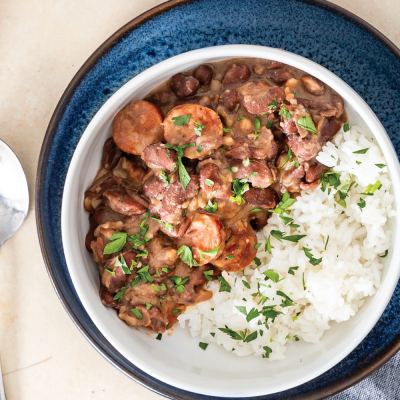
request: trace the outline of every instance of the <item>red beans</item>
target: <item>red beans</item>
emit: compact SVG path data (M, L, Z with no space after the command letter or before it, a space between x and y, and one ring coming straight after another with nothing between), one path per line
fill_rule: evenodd
M194 143L196 146L186 148L184 152L184 156L191 159L203 158L213 150L219 148L222 144L222 137L223 133L221 120L217 114L209 108L194 104L188 104L174 107L167 115L164 120L164 138L166 142L174 146ZM191 115L188 123L179 126L175 124L176 120L172 119L187 115ZM201 129L198 128L201 124Z
M246 161L236 160L232 160L230 164L234 169L234 178L240 179L247 178L249 182L258 187L265 188L269 186L275 181L275 177L271 169L267 166L265 162L256 160L249 160L249 164L245 166Z
M235 109L239 101L238 100L236 95L234 91L230 90L224 90L226 91L222 92L220 96L218 101L218 105L219 107L223 107L226 111L231 112Z
M318 123L317 126L317 131L321 139L326 142L327 141L337 134L340 129L342 124L341 123L338 119L334 118L330 118L322 117Z
M181 73L179 73L171 77L170 88L176 96L181 97L186 97L194 95L197 91L200 85L198 80L192 76L186 76Z
M177 160L177 156L175 150L165 148L165 145L161 143L156 143L149 146L144 150L143 157L143 161L151 168L159 169L163 168L168 171L173 171L175 167L175 164Z
M293 74L288 71L285 69L276 69L278 70L274 70L270 75L270 77L274 82L278 83L282 83L285 82L290 79L293 78Z
M298 135L289 135L287 138L288 144L291 148L294 154L301 158L301 161L307 161L316 156L321 149L321 145L315 136L316 135L305 137L307 138L302 138Z
M320 96L324 94L325 92L325 87L323 83L318 79L310 75L303 75L305 76L301 77L301 81L305 89L311 94L312 94L316 96Z
M207 195L209 195L213 192L215 192L214 197L217 198L228 198L232 195L231 188L231 184L228 180L224 179L219 170L218 166L210 163L201 168L200 173L200 186Z
M323 174L329 170L329 168L322 164L317 161L307 170L305 179L307 183L311 183L318 180L320 178L320 174Z
M269 187L265 189L260 189L252 187L243 195L246 202L256 205L259 208L266 210L275 208L278 202L277 200L277 196L274 190Z
M249 79L250 75L250 72L247 66L243 65L235 65L235 64L229 69L228 69L222 81L222 84L224 88L243 82L245 82Z
M162 123L162 113L155 105L146 101L139 100L135 100L119 112L116 116L113 123L113 138L117 146L124 152L139 155L141 155L146 147L153 143L161 142L163 136Z
M241 96L242 102L247 111L253 114L265 114L273 111L269 108L275 99L278 106L282 102L285 97L285 94L282 88L276 86L272 87L263 81L255 81L247 83L239 88L238 91L239 95Z
M116 167L121 157L122 153L122 152L116 145L113 139L114 138L109 138L105 143L103 149L103 153L101 163L104 167L105 169L110 170L111 170Z
M194 76L201 84L206 85L210 84L212 77L213 73L211 67L210 67L206 65L201 65L195 70L194 75Z

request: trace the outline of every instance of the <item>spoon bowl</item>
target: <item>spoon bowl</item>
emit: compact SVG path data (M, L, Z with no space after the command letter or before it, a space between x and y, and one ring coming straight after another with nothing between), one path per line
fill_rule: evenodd
M29 205L29 192L26 177L22 167L15 153L0 139L0 249L6 241L17 232L25 220L28 213Z

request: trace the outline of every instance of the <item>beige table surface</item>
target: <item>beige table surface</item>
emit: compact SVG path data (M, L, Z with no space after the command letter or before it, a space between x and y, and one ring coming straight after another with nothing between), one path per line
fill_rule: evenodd
M4 245L0 260L0 346L7 400L117 399L122 397L134 400L151 400L162 398L140 386L122 374L99 355L79 332L64 310L55 293L48 277L42 258L37 237L33 201L35 176L40 148L49 120L61 95L79 68L101 43L123 25L145 11L163 2L159 0L0 0L0 138L9 144L20 159L27 176L31 196L30 211L26 222L19 232ZM400 0L334 0L333 2L355 13L373 25L400 47Z

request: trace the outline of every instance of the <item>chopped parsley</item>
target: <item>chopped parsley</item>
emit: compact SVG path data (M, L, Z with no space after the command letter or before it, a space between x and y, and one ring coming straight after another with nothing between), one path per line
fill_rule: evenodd
M256 256L253 260L253 261L257 266L258 268L261 264L261 260L257 257Z
M359 151L354 151L353 154L364 154L370 149L368 148L364 148L366 149L357 150Z
M219 275L218 280L220 283L220 287L219 292L231 292L231 285L226 281L224 277L220 276Z
M201 153L202 149L202 144L199 144L198 149L197 147L197 152L200 153Z
M273 282L277 283L279 280L279 274L274 271L273 269L270 269L265 271L262 273L266 276L265 280L271 279Z
M208 343L200 342L199 343L199 347L203 350L205 351L207 348L209 344Z
M272 102L268 107L269 109L273 110L277 108L277 100L275 97Z
M281 110L279 111L279 115L283 116L285 120L291 119L292 115L287 109L283 103L281 106Z
M258 333L259 332L255 331L247 336L247 328L245 331L241 331L237 332L231 329L226 325L225 324L225 328L217 328L224 333L225 333L235 340L241 340L246 343L247 342L248 343L256 339L258 335Z
M286 210L290 207L296 202L296 199L294 199L290 198L290 193L287 191L286 191L283 196L277 207L277 208L268 211L281 215L286 212L287 213L289 213L290 212Z
M374 165L381 169L387 166L384 164L376 164Z
M343 126L343 131L346 132L350 130L350 127L349 122L346 122Z
M250 165L250 160L248 157L244 160L243 161L243 165L246 167Z
M195 122L194 121L195 126L195 130L194 128L195 133L197 136L201 136L201 132L205 127L201 123Z
M179 293L183 293L185 289L184 286L189 280L189 278L187 278L183 279L177 276L173 276L168 278L176 284L172 287Z
M263 346L263 348L265 352L262 356L262 358L269 358L270 353L272 353L272 349L271 348L267 346Z
M268 121L267 124L267 128L270 129L272 127L273 123L272 121Z
M152 304L150 303L146 303L145 306L146 306L146 310L149 310L152 306Z
M228 128L223 127L222 130L225 132L229 133L230 131L230 129Z
M174 149L177 153L177 163L180 180L183 188L185 190L191 179L185 167L182 162L182 158L184 154L184 150L189 147L194 147L196 143L192 143L184 145L177 146L173 146L167 143L165 147L169 149Z
M280 167L280 169L284 167L291 159L293 155L292 150L289 146L288 154L287 152L285 163Z
M329 235L328 235L324 249L325 251L327 248L327 247L329 240Z
M121 254L120 256L118 256L114 265L116 267L121 267L122 270L124 274L131 274L131 269L128 267L124 258ZM133 268L133 265L130 267Z
M378 257L382 258L385 258L388 254L388 249L387 249L384 254L384 255Z
M114 300L118 300L118 302L120 302L125 293L128 288L129 287L122 287L119 292L117 292L113 298Z
M214 185L214 181L211 180L207 178L206 180L205 178L205 184L210 187L213 187Z
M368 185L364 192L361 194L368 195L372 196L375 191L380 189L382 186L379 180L374 184L372 184Z
M202 251L199 249L197 249L200 255L200 260L203 260L205 256L206 255L210 255L211 257L215 257L218 252L221 245L219 246L214 248L208 251Z
M281 231L275 230L271 230L271 235L280 241L284 240L296 243L301 239L305 237L307 235L292 235L286 236L286 233Z
M270 241L270 235L269 235L265 243L265 251L266 251L270 254L271 254L272 248Z
M230 260L233 260L234 258L234 256L232 255L227 255L226 258Z
M359 207L362 212L363 207L364 209L366 205L366 204L365 200L361 198L360 197L360 202L356 204L359 206Z
M239 206L243 203L241 202L245 203L245 201L242 195L249 190L249 184L246 182L249 181L245 178L240 180L235 178L232 183L232 190L233 196L229 197L232 202L236 202Z
M280 305L283 308L295 305L291 299L284 293L283 292L278 290L276 293L278 295L284 298L284 299Z
M298 270L299 267L297 266L293 266L295 267L290 267L288 271L288 274L295 275L295 272L293 271Z
M192 248L185 245L183 245L177 250L177 254L180 255L181 260L186 263L191 267L194 266L198 266L198 264L194 258L193 260L193 257Z
M243 116L241 116L236 119L239 121L240 121L244 119L246 117Z
M148 271L149 271L149 265L146 265L137 271L137 273L140 278L144 283L148 282L152 283L153 281L153 279Z
M298 119L297 124L299 127L303 129L311 132L316 134L317 132L317 130L313 121L309 115L304 116L306 117L302 117Z
M188 124L191 117L191 114L187 114L189 115L185 115L174 117L172 119L174 122L174 126L181 126L186 125Z
M249 283L245 280L242 280L243 285L247 288L250 289L251 287Z
M165 187L169 185L170 179L163 168L161 168L161 171L160 178L163 180L164 184Z
M133 313L137 318L141 320L143 317L143 316L139 309L135 308L134 309L130 309L131 313Z
M318 259L314 258L311 252L311 249L304 247L302 247L302 249L304 252L307 258L309 258L309 262L314 266L315 266L321 263L322 262L322 258Z
M260 212L265 211L260 208L256 208L249 211L250 212Z
M212 281L212 277L211 276L213 275L214 271L212 270L207 270L209 271L205 271L203 272L205 276L206 280L211 281Z
M105 247L103 251L103 254L111 254L116 253L122 250L122 249L126 243L127 237L127 233L123 232L116 232L111 235L110 240L111 240Z
M151 219L160 223L163 227L165 229L171 233L172 233L174 229L174 225L172 224L163 222L161 219L158 219L154 217L151 217Z
M160 333L158 333L157 337L156 335L156 340L157 340L161 341L162 337L162 334Z
M181 312L183 310L179 309L173 309L172 312L172 314L176 314Z

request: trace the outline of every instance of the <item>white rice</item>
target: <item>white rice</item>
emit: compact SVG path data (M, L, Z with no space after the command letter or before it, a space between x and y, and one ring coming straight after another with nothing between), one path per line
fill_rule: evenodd
M390 192L391 187L387 167L379 168L374 164L387 164L379 147L360 133L360 128L354 127L347 132L340 131L333 140L324 147L317 158L319 162L331 167L340 174L342 185L356 180L346 199L347 209L343 208L334 199L335 190L323 192L320 187L310 192L303 192L291 209L290 217L300 226L297 230L285 225L277 214L273 214L265 228L257 234L261 246L256 256L262 261L258 269L254 263L244 270L236 273L223 272L223 276L232 286L231 292L219 292L220 285L218 281L208 282L207 289L213 292L213 298L189 309L178 318L182 328L187 324L193 337L199 337L201 342L218 344L240 356L251 355L260 356L266 353L265 345L270 348L269 361L283 359L287 344L297 340L318 343L324 332L330 328L330 321L343 322L355 315L364 302L365 296L373 296L379 286L383 261L378 255L384 255L391 242L391 232L387 226L387 220L397 214L392 208L394 197ZM247 322L246 316L234 306L245 306L247 314L254 307L259 311L267 305L276 305L275 310L282 312L272 324L269 318L269 329L264 325L265 317L261 315ZM307 235L297 243L286 241L280 242L271 235L272 254L265 251L265 242L272 230L280 230L288 235L301 234ZM247 334L257 331L257 338L248 343L234 339L218 329L226 326L237 332L247 330ZM369 184L374 184L378 179L383 186L371 196L361 195ZM322 262L315 266L311 265L303 250L303 246L309 248L314 258L322 258ZM272 268L282 280L276 283L270 279L266 281L263 272ZM280 307L283 297L277 295L277 291L283 292L294 302L294 306ZM260 298L251 295L258 291L269 299L264 305L259 304ZM366 154L353 154L353 151L369 148ZM365 207L361 209L357 205L362 197L365 201ZM290 267L298 266L293 275L288 273ZM244 286L243 280L250 284L250 290ZM306 290L303 288L303 273ZM324 249L329 235L329 242Z

